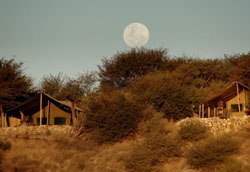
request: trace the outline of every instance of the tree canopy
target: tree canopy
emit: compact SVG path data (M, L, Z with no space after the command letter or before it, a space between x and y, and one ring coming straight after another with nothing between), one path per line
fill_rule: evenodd
M59 100L65 100L67 99L73 102L79 103L81 99L82 98L87 96L91 93L95 91L96 87L97 78L96 77L96 73L94 72L86 72L84 73L80 73L77 78L70 78L65 75L62 73L58 73L57 75L53 75L51 74L47 76L44 76L40 82L40 86L39 86L41 91L50 95L54 97Z
M154 73L146 75L142 77L132 86L128 90L135 96L135 100L142 104L152 105L155 109L155 110L159 111L163 113L165 118L177 120L183 118L192 116L192 101L191 97L189 90L185 87L181 86L180 82L175 77L175 76L170 73L166 72L157 72L159 73Z
M119 52L112 57L111 59L107 59L107 58L102 59L102 65L98 66L99 68L99 72L98 74L100 78L101 86L105 85L109 85L114 87L115 88L122 88L132 83L138 78L141 76L151 72L163 69L164 65L164 61L168 58L167 55L167 51L164 49L146 49L143 48L139 49L132 49L131 51L125 52Z
M8 59L2 58L0 60L0 105L2 105L4 109L8 109L16 106L20 103L24 101L28 98L29 98L33 91L32 86L32 82L31 78L25 75L22 68L23 63L18 63L13 60L15 59L6 60Z
M242 60L238 63L233 75L234 80L240 81L241 83L246 85L246 86L250 87L250 53L246 54L243 54L239 56L239 59L244 59Z

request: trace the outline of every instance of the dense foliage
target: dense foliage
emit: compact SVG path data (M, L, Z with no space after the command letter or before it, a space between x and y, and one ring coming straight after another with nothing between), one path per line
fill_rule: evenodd
M198 169L199 168L205 168L214 167L213 165L223 162L231 155L238 152L239 150L239 142L237 139L227 136L223 136L213 137L206 140L202 143L200 143L194 146L189 152L187 156L188 163L193 167Z
M179 128L178 132L181 138L185 140L193 141L197 141L201 139L205 138L206 134L207 134L208 128L206 127L204 123L200 122L201 121L194 119L190 119L192 120L187 120L182 122L179 126Z
M132 49L131 51L125 52L120 52L114 55L111 59L107 59L107 58L102 59L102 65L98 66L99 68L99 75L101 83L102 86L109 85L115 88L122 88L132 83L138 78L148 73L153 72L157 70L163 69L164 65L164 62L167 58L166 50L158 49L151 49L153 50L147 49L142 48L140 49Z
M7 60L4 58L0 58L0 106L2 105L4 109L8 109L16 106L29 98L33 91L32 88L32 83L31 78L27 77L24 73L22 67L22 63L16 63L13 59Z
M103 64L99 66L99 74L101 86L101 91L111 91L117 88L125 88L125 90L132 93L140 103L145 104L153 105L156 110L164 113L166 118L172 118L176 120L187 117L192 116L193 112L198 113L198 107L199 103L218 93L234 81L239 80L248 86L250 80L247 72L248 68L247 61L250 54L245 54L225 56L225 58L203 59L188 57L179 57L169 58L166 53L166 50L131 49L133 50L126 52L119 52L109 59L103 59Z
M247 54L244 54L240 57L244 59L245 60L243 60L239 63L238 64L236 68L233 77L234 75L234 80L240 81L243 85L244 84L249 87L250 85L250 53Z
M58 75L53 75L51 74L43 77L41 81L40 82L40 86L39 86L41 91L54 97L59 100L65 97L64 96L62 93L63 88L65 83L66 77L61 73L56 74Z
M149 74L142 77L129 89L135 96L135 98L139 103L144 104L152 105L156 110L162 112L165 118L177 120L185 117L192 116L192 109L191 102L192 104L191 96L188 91L188 90L181 86L179 81L174 78L171 74L167 73L159 72L160 73Z
M110 142L115 142L120 140L124 138L137 131L138 124L142 118L142 110L141 106L136 104L136 103L129 99L122 93L118 91L113 92L104 94L102 93L90 96L85 105L83 113L85 117L85 119L81 125L84 125L85 131L91 134L91 138L99 143Z
M96 77L96 73L94 72L87 72L85 73L80 73L77 78L71 78L67 77L62 73L58 73L57 75L53 75L51 74L47 76L44 76L40 82L40 86L39 86L41 91L50 95L56 98L56 99L63 100L67 99L73 102L74 101L77 103L79 103L81 99L82 98L87 96L91 93L95 91L96 87L97 78Z

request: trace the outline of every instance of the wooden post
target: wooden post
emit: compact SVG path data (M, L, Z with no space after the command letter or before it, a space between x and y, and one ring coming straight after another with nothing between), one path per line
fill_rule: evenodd
M50 107L50 103L48 99L47 112L47 125L49 125L49 115Z
M216 107L214 107L214 115L212 116L216 117Z
M5 126L5 114L3 112L3 129Z
M243 105L244 111L247 111L246 106L246 93L244 87L243 89L243 92L244 98L243 100L244 106Z
M239 112L241 112L240 103L240 98L239 91L239 87L238 83L236 84L237 88L237 92L238 102L238 106Z
M4 116L2 111L1 113L1 123L2 129L4 126Z
M204 113L205 109L204 104L202 104L202 118L204 118Z
M42 124L42 93L40 93L40 127Z
M199 105L199 118L201 118L201 105Z
M210 107L208 107L208 118L210 118L211 114L210 115L211 111L210 113Z
M5 127L8 127L7 120L7 115L8 114L4 113L5 119L4 118L5 122Z
M76 104L75 101L76 100L72 101L71 110L72 115L73 125L77 124L76 123L76 117L75 112L75 108Z
M3 110L2 105L0 105L1 117L1 126L3 129L3 120L4 122L3 117Z

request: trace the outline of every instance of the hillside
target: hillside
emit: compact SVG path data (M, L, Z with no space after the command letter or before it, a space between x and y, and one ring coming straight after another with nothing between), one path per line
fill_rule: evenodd
M1 140L1 150L7 142L11 143L11 148L2 152L1 156L2 164L2 171L10 171L21 172L28 171L82 171L105 172L142 171L185 172L198 172L205 171L228 172L234 171L245 172L249 171L250 159L250 138L250 123L249 118L228 120L216 119L203 120L195 119L185 119L177 124L163 120L155 119L141 128L141 133L113 144L105 144L99 145L88 140L86 136L79 137L75 137L73 128L69 126L54 126L5 128L0 130ZM199 150L200 158L194 161L190 153L206 143L210 143L210 148L214 149L222 152L206 152L202 155L203 150ZM207 132L199 132L200 128L195 130L189 122L195 122L199 121L209 127ZM180 132L181 126L188 123L188 136ZM161 122L163 122L164 131L159 127ZM237 125L237 127L229 127L232 123ZM145 127L149 129L151 126L151 131L144 131ZM212 140L212 139L221 137L223 140ZM152 123L156 124L158 123L157 127L152 125ZM224 127L218 128L219 124Z

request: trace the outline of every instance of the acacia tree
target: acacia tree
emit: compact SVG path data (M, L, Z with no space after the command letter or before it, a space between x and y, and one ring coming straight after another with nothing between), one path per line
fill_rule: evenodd
M74 100L78 103L79 103L80 99L87 96L96 90L97 86L97 81L96 72L85 72L78 74L77 78L72 78L68 77L62 73L58 73L57 75L53 75L51 74L43 77L41 81L40 82L39 90L52 96L59 100L63 100L67 99L71 101Z
M107 58L102 59L102 65L97 67L99 67L99 72L98 74L100 78L101 86L109 85L115 88L121 88L127 86L132 83L139 77L146 74L154 71L163 69L164 67L164 61L168 58L167 55L167 51L164 49L152 49L150 50L142 48L140 49L132 49L131 51L127 52L119 52L112 57L111 59L107 59Z
M32 86L32 82L31 78L26 76L23 71L22 67L23 63L22 62L18 63L15 62L14 59L6 60L5 58L1 58L0 61L0 104L5 110L16 106L30 97L33 91Z
M137 80L137 82L131 86L126 89L134 95L134 99L140 104L148 104L153 106L155 110L159 111L163 113L165 118L171 119L178 120L183 118L192 116L192 97L189 91L186 87L181 86L180 82L172 73L166 72L159 72L146 75Z
M199 89L210 87L211 82L217 82L221 81L227 83L225 82L229 82L232 71L233 71L232 66L227 63L226 63L224 59L188 59L186 62L178 66L174 71L174 72L177 76L176 77L181 81L181 85L192 86L193 86Z
M62 91L64 87L66 80L66 76L62 73L61 72L56 75L52 75L52 74L45 76L44 76L40 82L40 86L39 86L41 91L50 95L56 98L57 99L61 100L65 98L65 97L62 93Z
M242 54L240 57L244 59L244 60L241 61L237 66L234 73L233 79L239 81L243 84L247 86L250 86L250 52L247 54Z
M80 73L77 78L71 78L67 77L61 73L56 74L58 75L53 75L51 74L47 76L43 77L43 78L40 83L40 89L41 91L50 95L60 100L68 100L72 103L71 107L73 123L75 123L76 119L76 117L75 110L76 106L80 104L82 98L86 97L90 94L96 90L97 86L96 82L97 82L96 72L86 72L84 73Z

